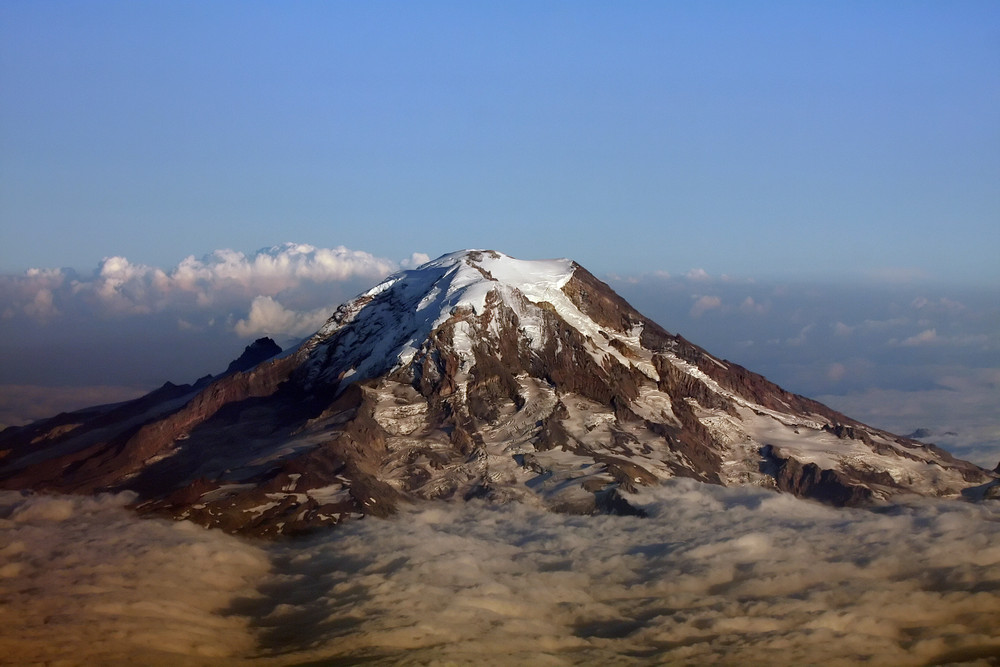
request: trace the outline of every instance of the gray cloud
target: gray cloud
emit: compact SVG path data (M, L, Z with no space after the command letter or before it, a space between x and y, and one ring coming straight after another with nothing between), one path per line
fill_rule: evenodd
M898 343L903 346L914 346L932 344L940 340L935 329L931 328L909 337Z
M5 655L26 660L67 658L78 664L159 656L193 664L223 659L288 664L327 660L389 664L459 663L494 664L707 664L922 664L996 656L1000 650L1000 505L926 500L868 510L840 510L754 488L728 489L678 479L637 497L651 517L567 516L520 505L490 506L478 502L418 504L390 521L364 520L306 541L266 546L180 524L134 520L115 505L122 500L0 496L3 616L16 632L4 633Z

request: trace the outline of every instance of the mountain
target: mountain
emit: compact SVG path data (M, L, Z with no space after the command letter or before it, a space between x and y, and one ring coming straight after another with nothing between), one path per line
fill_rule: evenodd
M425 500L485 498L495 502L527 502L561 512L642 514L628 499L638 489L678 475L714 484L763 486L838 505L864 504L904 493L952 497L994 484L998 474L956 459L940 449L864 425L810 399L787 392L761 376L711 354L644 317L584 268L569 260L521 261L493 251L462 251L394 275L339 308L317 333L288 354L274 356L273 342L258 341L224 375L181 386L169 384L136 401L78 411L0 433L0 488L78 493L128 489L137 493L136 508L241 533L268 536L294 534L368 515L388 516L402 503Z

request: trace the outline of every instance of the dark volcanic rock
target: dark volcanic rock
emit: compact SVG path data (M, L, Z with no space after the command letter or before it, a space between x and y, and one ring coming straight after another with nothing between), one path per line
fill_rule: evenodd
M771 446L765 446L761 452L763 460L761 464L762 469L775 477L777 489L792 493L797 496L827 502L836 506L858 505L871 500L875 494L869 487L853 482L843 473L829 469L823 469L814 463L802 463L796 460L777 456ZM892 483L891 477L878 479L882 482Z
M276 356L283 351L270 337L263 337L258 339L246 347L240 357L230 363L225 373L227 374L246 371L263 362Z

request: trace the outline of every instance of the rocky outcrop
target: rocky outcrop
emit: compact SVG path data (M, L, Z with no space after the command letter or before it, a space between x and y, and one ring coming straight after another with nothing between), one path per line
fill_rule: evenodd
M772 475L779 490L789 492L799 497L817 500L839 506L858 505L874 499L874 493L871 488L854 482L841 472L830 469L823 469L815 463L802 463L794 459L782 457L776 453L771 446L765 446L761 451L762 460L761 469L768 474ZM880 478L883 483L893 484L891 477Z
M228 374L247 371L261 363L276 356L282 352L281 347L276 344L275 341L268 337L263 337L256 340L245 348L241 355L230 363L225 373Z

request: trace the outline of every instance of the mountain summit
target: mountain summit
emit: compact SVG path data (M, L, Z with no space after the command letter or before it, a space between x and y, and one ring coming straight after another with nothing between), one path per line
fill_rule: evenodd
M593 275L571 260L523 261L492 251L469 250L445 255L418 268L397 273L336 310L324 326L292 352L193 386L168 385L136 401L75 412L0 433L0 487L70 492L135 490L139 511L162 513L235 532L262 535L292 534L370 514L387 516L401 503L421 500L485 498L497 502L528 502L564 512L643 513L628 500L637 489L679 475L714 484L765 486L838 505L864 504L904 492L952 497L998 476L927 445L861 424L812 400L785 391L763 377L712 355L644 317Z

